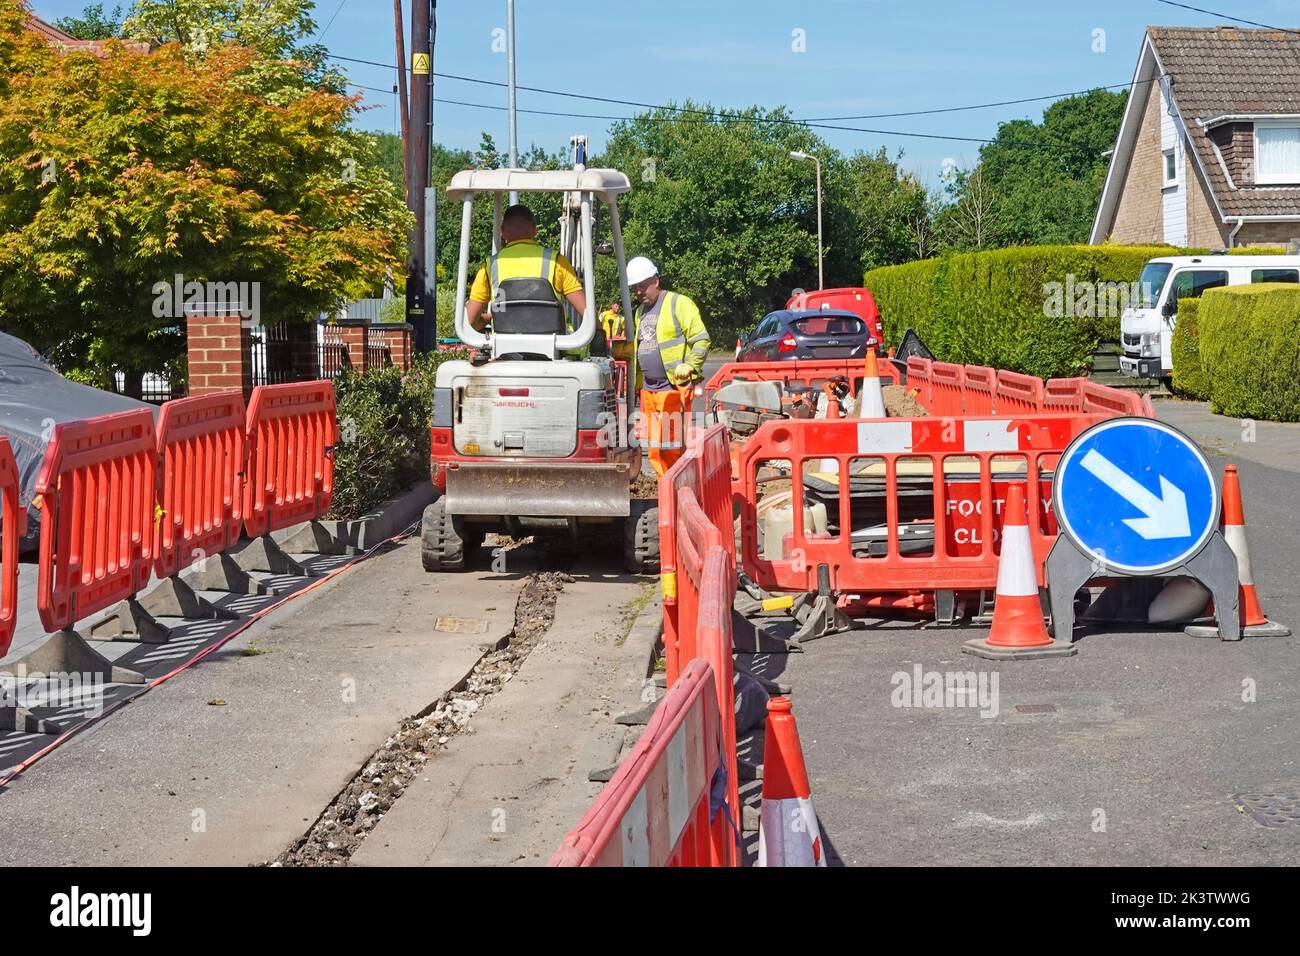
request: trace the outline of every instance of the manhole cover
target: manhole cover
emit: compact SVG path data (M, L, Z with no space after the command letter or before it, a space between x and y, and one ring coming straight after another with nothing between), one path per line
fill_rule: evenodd
M441 617L436 619L434 630L445 633L478 634L486 633L488 626L487 619L470 619L450 617Z
M1015 706L1016 712L1022 714L1046 714L1055 713L1057 708L1052 704L1019 704Z
M1233 801L1240 808L1251 814L1260 825L1271 827L1300 826L1300 790L1279 791L1244 792L1233 795Z

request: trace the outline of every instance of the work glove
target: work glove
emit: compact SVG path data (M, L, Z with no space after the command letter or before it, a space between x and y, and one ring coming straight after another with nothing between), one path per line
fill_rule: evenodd
M672 371L669 376L673 384L680 386L689 383L694 377L694 369L688 363L679 363Z

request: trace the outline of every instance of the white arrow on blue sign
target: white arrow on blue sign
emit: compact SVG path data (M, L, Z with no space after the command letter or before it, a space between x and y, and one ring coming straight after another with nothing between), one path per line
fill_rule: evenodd
M1078 435L1062 455L1055 472L1053 505L1061 531L1085 552L1096 556L1111 568L1139 574L1157 574L1179 566L1198 552L1217 526L1219 507L1217 486L1210 465L1196 444L1181 432L1161 422L1144 418L1120 418L1103 421Z

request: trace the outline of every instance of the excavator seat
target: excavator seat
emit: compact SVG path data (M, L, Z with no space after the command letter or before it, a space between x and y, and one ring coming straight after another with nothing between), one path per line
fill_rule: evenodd
M501 334L561 335L567 332L563 306L557 299L548 280L541 278L520 277L501 280L491 308L494 333Z

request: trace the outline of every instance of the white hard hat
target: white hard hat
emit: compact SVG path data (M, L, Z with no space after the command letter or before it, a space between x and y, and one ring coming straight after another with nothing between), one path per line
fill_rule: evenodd
M628 262L626 269L626 275L629 286L634 286L658 274L658 269L648 257L638 256Z

